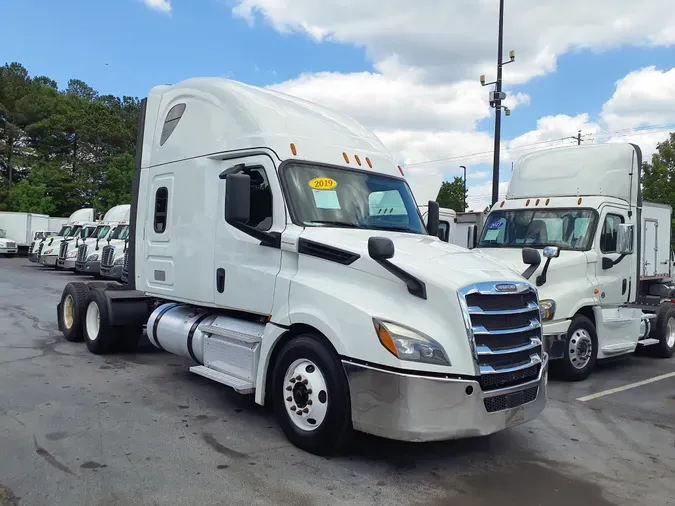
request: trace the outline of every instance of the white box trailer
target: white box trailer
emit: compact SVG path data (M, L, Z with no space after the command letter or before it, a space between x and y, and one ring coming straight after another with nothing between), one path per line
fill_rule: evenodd
M450 242L456 245L471 249L476 244L477 240L481 233L484 224L488 214L487 212L465 212L461 213L457 213L455 231Z
M642 242L642 264L640 274L642 280L658 279L665 280L672 280L672 270L673 256L670 242L671 234L671 224L672 208L668 205L643 202L642 213L642 229L643 233Z
M65 224L67 224L69 217L49 217L49 219L47 231L52 232L58 233Z
M36 233L47 231L49 224L49 215L40 214L17 212L0 212L0 229L5 231L6 238L16 242L19 252L26 252L34 239Z

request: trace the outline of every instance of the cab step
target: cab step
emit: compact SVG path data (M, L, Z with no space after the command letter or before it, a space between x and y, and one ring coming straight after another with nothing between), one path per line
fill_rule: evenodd
M195 366L190 367L190 371L194 373L214 381L232 388L237 392L243 394L247 394L254 393L255 388L252 382L221 372L209 368L204 366Z

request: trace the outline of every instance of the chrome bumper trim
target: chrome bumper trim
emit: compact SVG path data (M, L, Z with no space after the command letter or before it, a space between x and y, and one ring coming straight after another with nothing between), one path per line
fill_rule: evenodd
M538 378L530 382L506 388L483 392L477 380L440 378L390 371L373 366L362 365L346 360L341 361L349 382L353 426L356 430L391 439L416 442L455 439L488 435L529 421L537 417L545 409L548 372L548 355L544 354ZM531 401L506 409L488 412L485 400L500 401L510 395L531 390L538 387L536 397Z

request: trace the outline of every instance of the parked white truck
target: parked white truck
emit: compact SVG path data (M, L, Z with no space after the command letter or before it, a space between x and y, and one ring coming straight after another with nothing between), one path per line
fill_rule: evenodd
M63 227L58 236L52 237L42 243L42 247L38 246L38 264L45 266L58 268L57 261L59 256L60 248L72 241L78 241L84 238L89 237L96 227L95 216L95 212L93 208L84 208L73 212L68 219L67 224Z
M556 369L568 380L583 380L590 374L597 360L632 353L639 344L653 344L660 356L671 357L675 349L675 292L671 283L673 261L671 254L671 207L642 201L641 182L642 154L637 145L613 143L539 151L523 156L515 165L506 198L492 207L475 250L518 270L524 267L520 257L522 247L543 249L548 259L543 265L529 273L539 290L546 348Z
M272 404L285 434L292 443L312 453L326 454L339 450L354 429L399 440L426 441L485 435L531 420L545 408L548 359L542 348L539 304L536 288L514 271L471 251L444 243L438 237L438 206L429 203L429 227L425 227L406 180L400 174L391 155L377 137L353 119L335 111L283 94L219 78L198 78L152 89L143 101L132 193L127 287L120 288L75 282L66 285L57 308L58 326L68 341L84 340L91 353L103 353L136 346L144 326L153 346L194 361L191 371L244 393L253 393L258 404ZM370 214L370 203L388 193L399 194L407 213ZM530 264L540 263L540 254L532 248L521 253Z
M89 238L82 241L74 254L71 250L68 253L68 264L67 269L71 265L75 272L83 274L91 274L98 277L100 273L100 258L104 247L103 244L110 241L118 226L122 222L127 223L129 219L130 207L129 203L120 205L113 206L105 215L94 232Z
M20 212L0 212L0 229L5 230L6 239L15 243L17 249L17 253L27 253L32 242L37 235L48 231L49 219L49 215Z
M123 218L113 232L107 239L107 244L102 248L100 260L99 273L101 278L118 281L122 280L122 273L126 256L125 256L129 246L130 222L130 211L128 210Z
M15 241L8 237L6 232L4 229L0 229L0 254L10 258L16 255L18 251L17 243Z

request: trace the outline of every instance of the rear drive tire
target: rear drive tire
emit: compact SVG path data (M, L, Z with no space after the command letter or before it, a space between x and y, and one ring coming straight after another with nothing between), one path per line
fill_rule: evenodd
M92 288L86 310L83 316L84 338L87 347L91 353L98 354L103 354L112 353L118 344L117 338L119 330L118 328L111 326L110 317L108 312L107 301L103 290L99 288Z
M664 303L658 312L657 320L652 333L659 342L655 346L658 358L671 358L675 353L675 305L671 303Z
M287 342L280 351L275 362L272 374L272 389L273 405L278 422L289 441L297 447L313 454L325 456L340 452L348 444L353 432L351 420L351 405L349 387L346 376L337 355L316 336L311 334L302 334Z
M63 291L58 315L59 321L59 326L66 340L70 342L81 342L83 339L83 318L85 314L90 294L90 290L87 284L80 282L72 282L67 284Z
M597 360L598 346L597 333L594 325L590 319L582 315L577 315L573 319L568 331L563 358L554 362L556 370L564 381L581 381L586 379L591 373Z

